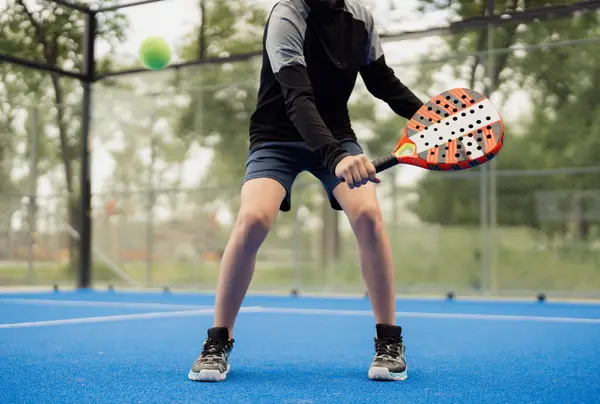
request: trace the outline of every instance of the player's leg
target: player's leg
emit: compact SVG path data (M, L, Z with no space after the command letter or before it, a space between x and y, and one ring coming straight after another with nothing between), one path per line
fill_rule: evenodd
M391 247L388 236L377 200L374 184L370 183L351 190L344 184L340 184L334 189L333 194L346 214L357 239L362 274L365 282L373 310L376 322L375 356L369 370L369 378L376 380L404 380L407 376L407 369L404 353L404 345L402 339L402 330L395 322L395 309L394 272Z
M268 178L257 178L244 183L241 193L241 205L236 222L222 257L217 287L213 327L208 330L208 337L204 343L202 352L195 362L188 375L191 380L200 381L219 381L224 380L229 370L229 355L234 347L233 326L253 275L256 255L260 246L266 237L276 218L282 201L286 195L286 190L278 181Z
M338 210L343 210L348 218L357 240L362 273L369 295L373 309L376 322L380 324L393 324L395 320L395 308L394 275L391 249L387 233L383 221L376 194L375 184L368 183L358 188L351 189L322 167L311 171L323 184L328 194L332 207ZM355 155L362 154L362 149L355 141L344 141L343 145L349 153Z
M376 322L375 356L369 372L369 378L381 380L404 380L406 376L406 363L404 357L404 347L401 334L402 330L395 322L396 304L394 286L394 271L391 247L376 195L376 184L368 183L352 190L329 172L319 171L316 175L322 182L328 192L333 208L343 210L347 216L357 240L362 275L366 285ZM347 150L352 154L361 154L362 150L358 144L351 142L343 142Z
M236 223L222 257L218 282L213 327L208 330L208 337L205 341L201 353L190 370L188 378L198 381L219 381L224 380L229 370L229 355L233 348L233 326L252 278L257 253L276 219L279 210L289 210L290 200L290 190L298 171L296 167L286 158L287 149L282 149L263 147L251 153L247 166L247 173L241 193L241 204Z
M333 194L346 215L357 240L361 270L367 289L377 324L394 324L396 304L394 286L394 272L391 247L376 195L375 184L370 183L351 190L342 183L333 190Z
M228 329L229 337L233 339L233 326L254 272L254 266L257 253L276 219L282 202L286 195L286 189L277 181L270 178L257 178L244 183L241 193L241 205L235 225L222 257L217 287L214 320L214 327L223 327Z

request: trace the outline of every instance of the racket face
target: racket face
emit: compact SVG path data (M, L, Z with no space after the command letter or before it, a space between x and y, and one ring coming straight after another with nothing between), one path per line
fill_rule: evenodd
M402 136L394 152L400 163L418 166L426 169L439 171L460 170L472 168L489 161L495 157L502 147L504 138L504 127L501 117L490 101L483 95L473 90L465 88L456 88L440 94L423 105L411 119L405 128Z

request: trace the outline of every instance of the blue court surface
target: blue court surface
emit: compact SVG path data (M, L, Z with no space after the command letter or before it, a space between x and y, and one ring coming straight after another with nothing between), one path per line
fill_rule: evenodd
M231 357L232 370L225 382L209 384L188 381L187 374L211 325L214 296L197 294L78 291L77 292L0 294L0 403L172 403L510 403L600 403L600 305L593 304L415 299L398 299L397 321L403 327L409 367L408 378L405 382L373 382L366 377L373 353L374 321L367 299L336 298L247 296L236 325L234 350Z

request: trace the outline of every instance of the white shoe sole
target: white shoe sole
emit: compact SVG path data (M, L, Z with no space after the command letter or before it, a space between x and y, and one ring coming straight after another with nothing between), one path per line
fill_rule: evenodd
M210 382L217 382L225 380L227 375L231 369L229 363L226 370L223 374L217 370L204 369L199 372L193 372L191 369L188 374L188 378L193 381Z
M407 379L407 368L404 372L398 373L394 373L390 372L387 368L383 367L371 367L368 372L368 376L371 380L384 381L402 381Z

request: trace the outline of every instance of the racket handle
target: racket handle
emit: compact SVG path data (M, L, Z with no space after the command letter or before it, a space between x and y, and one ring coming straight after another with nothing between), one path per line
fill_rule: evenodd
M372 164L376 167L376 172L380 172L388 169L398 164L399 164L397 157L392 152L390 154L380 157L372 161ZM345 182L345 178L340 178L341 182Z
M399 164L397 157L392 153L389 154L381 157L380 157L372 161L372 163L375 167L376 168L376 172L380 172L388 169L398 164Z

